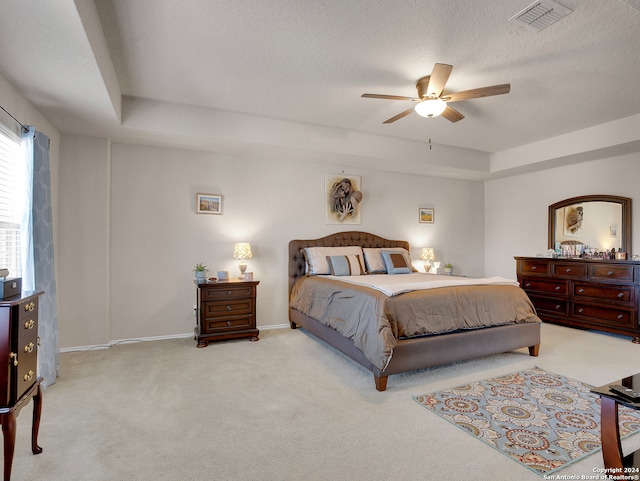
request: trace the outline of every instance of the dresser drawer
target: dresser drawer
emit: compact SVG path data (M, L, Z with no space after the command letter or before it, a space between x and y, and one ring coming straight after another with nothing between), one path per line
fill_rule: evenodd
M564 316L568 315L568 301L563 299L555 299L533 296L529 296L537 311L541 313L547 312L546 313Z
M247 315L252 314L254 307L254 299L243 299L235 300L231 299L226 302L208 302L204 304L204 314L205 318L235 315Z
M252 319L249 315L245 317L219 318L206 320L204 324L204 334L208 334L239 329L245 329L253 327L252 324Z
M18 308L18 319L21 321L25 319L33 316L34 314L37 315L38 309L38 297L31 297L19 303Z
M522 274L549 274L549 262L544 260L540 260L523 260L518 263L520 272Z
M599 285L576 283L573 284L572 294L574 298L589 298L613 301L617 301L623 303L632 303L634 300L634 288L631 286L620 286L600 284Z
M594 323L620 327L637 327L634 321L633 310L620 308L591 305L579 303L574 303L572 313L575 318L581 318L585 320L592 320Z
M633 266L627 265L617 265L609 264L599 265L595 264L590 266L589 277L594 280L600 280L633 281Z
M587 278L587 265L580 263L562 263L558 262L553 265L553 275L560 276L564 278Z
M521 287L527 291L534 291L547 293L551 293L564 296L568 296L568 281L548 279L524 278Z
M20 398L28 388L32 386L36 380L37 366L37 359L38 339L37 332L32 332L18 340L17 359L18 362L16 376L16 399Z
M226 286L222 288L218 287L212 288L206 288L202 289L202 301L209 301L248 297L255 297L255 286L251 285L232 285L230 286Z

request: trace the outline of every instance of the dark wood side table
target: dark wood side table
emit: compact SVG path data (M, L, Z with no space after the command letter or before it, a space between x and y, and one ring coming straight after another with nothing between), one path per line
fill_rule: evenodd
M210 341L244 338L248 337L252 341L258 341L259 331L256 327L256 292L259 281L232 280L197 283L197 324L195 328L195 338L198 342L197 347L206 347Z
M640 402L634 402L611 391L609 386L616 385L621 385L640 392L640 373L593 389L590 391L600 396L601 404L601 438L604 466L608 473L613 475L632 476L630 479L639 474L637 469L640 468L640 450L624 455L622 451L619 428L618 406L623 405L636 410L640 410Z

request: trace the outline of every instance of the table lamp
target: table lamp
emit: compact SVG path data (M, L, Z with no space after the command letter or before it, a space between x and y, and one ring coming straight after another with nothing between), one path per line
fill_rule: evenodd
M247 267L247 265L244 261L252 258L252 254L251 247L249 243L236 243L234 249L234 253L233 258L236 260L240 260L239 267L241 273L239 277L240 279L244 279L244 275Z
M435 258L434 252L434 248L426 247L421 249L420 255L419 259L425 261L424 266L425 272L430 272L432 263Z

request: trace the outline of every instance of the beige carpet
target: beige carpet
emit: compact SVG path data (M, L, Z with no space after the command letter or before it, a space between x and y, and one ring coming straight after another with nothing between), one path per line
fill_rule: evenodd
M524 350L390 377L386 393L376 392L371 374L301 330L263 330L260 342L228 341L197 350L192 338L118 345L110 349L62 354L62 378L45 392L39 442L45 451L34 457L30 450L30 405L20 413L12 479L45 481L142 480L450 480L473 479L481 481L539 480L543 479L436 416L429 414L411 396L536 366L597 386L640 371L640 347L625 339L544 324L540 357L531 359ZM590 475L603 464L599 453L558 472L564 475ZM639 435L624 441L624 451L640 447Z

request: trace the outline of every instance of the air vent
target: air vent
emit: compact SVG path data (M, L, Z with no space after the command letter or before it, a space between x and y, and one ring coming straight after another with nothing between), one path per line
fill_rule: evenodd
M523 25L535 31L539 31L558 21L573 11L550 0L543 0L535 2L512 17L509 20Z

